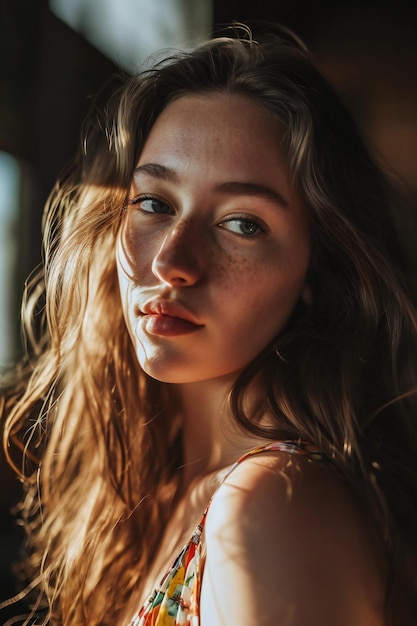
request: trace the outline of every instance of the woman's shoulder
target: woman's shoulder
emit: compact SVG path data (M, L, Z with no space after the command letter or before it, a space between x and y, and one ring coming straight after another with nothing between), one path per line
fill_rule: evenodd
M221 509L225 515L232 515L235 507L245 509L248 514L255 507L259 515L259 505L269 505L262 510L266 521L276 506L279 510L281 519L285 515L296 514L300 507L309 506L314 503L316 511L321 506L335 510L334 497L338 504L353 505L354 501L343 480L331 462L322 463L324 456L315 455L320 460L315 461L311 454L300 448L299 454L295 444L291 447L279 443L275 448L258 448L244 456L226 476L211 503L211 510ZM221 503L227 499L228 507L224 508ZM212 521L215 516L211 514Z
M301 455L282 452L267 452L249 457L237 466L220 487L211 504L206 521L206 536L207 554L202 589L202 612L211 612L206 623L227 624L226 612L223 619L222 611L233 611L235 622L241 625L278 623L305 626L327 623L350 626L380 626L383 601L383 568L366 519L336 471L328 464L317 463Z

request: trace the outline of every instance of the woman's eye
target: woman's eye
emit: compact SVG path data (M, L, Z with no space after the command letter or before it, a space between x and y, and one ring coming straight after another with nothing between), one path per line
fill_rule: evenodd
M129 204L135 205L139 207L142 211L149 213L162 214L172 214L172 210L170 206L166 203L159 199L154 197L149 197L139 196L129 201Z
M264 231L260 224L256 221L246 218L233 218L228 220L221 223L220 226L230 231L246 237L254 236Z

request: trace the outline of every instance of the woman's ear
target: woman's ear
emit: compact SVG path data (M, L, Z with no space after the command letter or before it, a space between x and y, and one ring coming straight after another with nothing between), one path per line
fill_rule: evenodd
M303 289L301 295L301 300L305 305L310 306L312 305L313 299L313 295L311 287L307 284L306 284Z

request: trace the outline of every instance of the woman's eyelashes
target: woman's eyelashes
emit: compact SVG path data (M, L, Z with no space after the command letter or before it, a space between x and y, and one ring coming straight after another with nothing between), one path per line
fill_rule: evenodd
M219 223L219 227L244 237L253 237L266 232L266 228L255 218L245 215L236 215L228 218Z
M129 205L138 205L139 209L146 213L165 214L173 214L174 212L172 208L165 202L159 198L154 196L143 194L141 194L127 201Z
M247 214L236 214L223 219L217 223L218 227L228 231L239 236L249 238L266 233L268 229L259 219ZM174 215L175 211L168 203L156 196L145 194L140 194L128 200L128 205L134 205L142 212L146 214L169 215Z

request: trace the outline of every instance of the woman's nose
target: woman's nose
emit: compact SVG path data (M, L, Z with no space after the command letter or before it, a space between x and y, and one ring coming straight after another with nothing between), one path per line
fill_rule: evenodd
M199 238L189 223L179 224L164 237L163 241L152 262L152 270L154 274L159 280L173 285L190 286L196 283L200 277L202 264L201 260L204 253L204 245L200 236Z

